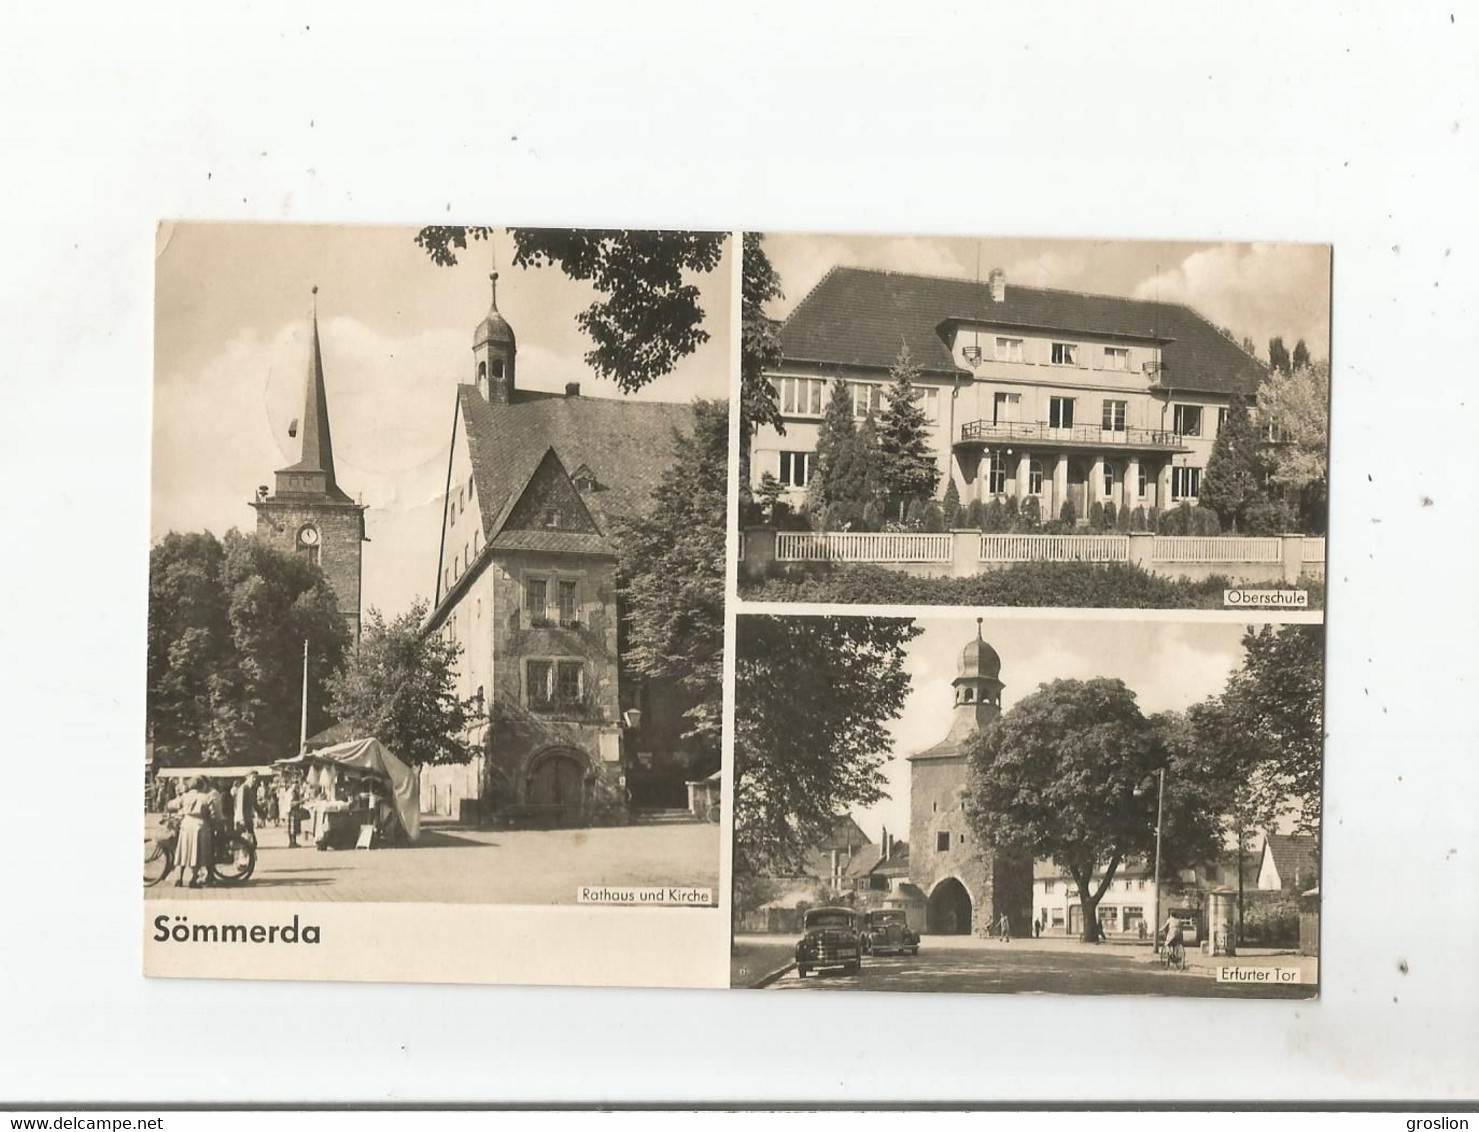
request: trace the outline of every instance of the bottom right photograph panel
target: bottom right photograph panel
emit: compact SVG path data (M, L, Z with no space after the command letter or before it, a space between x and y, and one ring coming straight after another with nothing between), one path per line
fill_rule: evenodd
M1320 840L1323 751L1324 626L1318 623L1000 618L933 611L929 617L741 614L736 633L732 985L793 992L870 991L1094 994L1309 999L1319 990Z

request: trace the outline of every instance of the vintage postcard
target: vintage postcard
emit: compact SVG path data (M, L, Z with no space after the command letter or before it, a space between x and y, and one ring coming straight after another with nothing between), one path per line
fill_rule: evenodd
M720 890L721 734L733 295L738 276L729 233L431 227L418 229L181 223L161 226L158 245L144 876L146 972L156 974L708 985L721 980L725 931Z
M733 986L789 991L868 990L1308 998L1318 994L1324 627L1315 621L1246 624L1225 620L968 618L957 613L926 618L742 615L736 633Z
M1324 245L782 235L746 236L746 325L759 327L746 341L745 461L740 596L749 601L1286 610L1323 608L1329 396L1330 248Z

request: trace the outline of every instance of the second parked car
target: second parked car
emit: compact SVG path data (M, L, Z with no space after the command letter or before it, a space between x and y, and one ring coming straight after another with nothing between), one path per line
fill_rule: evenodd
M903 954L918 955L921 937L908 927L906 915L902 909L884 909L863 913L860 932L865 955Z

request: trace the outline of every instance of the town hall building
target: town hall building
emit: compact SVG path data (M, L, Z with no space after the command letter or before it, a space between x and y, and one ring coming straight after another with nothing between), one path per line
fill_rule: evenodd
M719 767L682 740L687 703L672 685L626 682L621 671L617 595L621 525L649 514L653 490L672 461L676 437L695 426L692 405L582 396L578 383L567 384L563 395L520 388L516 332L497 307L497 273L493 274L490 309L474 331L468 380L457 388L433 606L426 628L462 645L457 691L477 703L477 722L467 738L476 753L468 764L420 768L422 807L437 814L509 825L567 826L627 822L645 811L677 811L686 805L688 784L713 774Z
M779 328L783 359L770 374L786 429L784 435L768 424L758 429L752 445L752 485L768 473L780 481L786 502L800 506L815 468L818 432L836 379L847 382L857 420L884 410L890 368L905 345L920 371L917 383L941 474L940 496L953 478L961 500L1034 499L1043 519L1057 518L1068 500L1081 521L1094 503L1114 503L1117 509L1195 504L1217 433L1233 400L1253 398L1266 368L1196 311L1182 304L1010 285L1001 269L981 281L836 266L814 287Z

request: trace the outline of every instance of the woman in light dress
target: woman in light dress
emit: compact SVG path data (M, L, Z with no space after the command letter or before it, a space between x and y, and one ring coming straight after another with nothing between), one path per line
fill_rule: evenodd
M175 886L199 887L201 871L208 872L211 855L211 813L214 797L205 779L198 777L190 780L189 789L168 803L168 808L181 814L176 849L176 861L180 871Z

